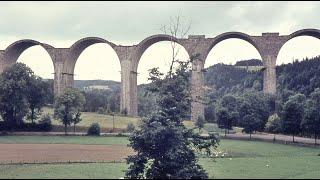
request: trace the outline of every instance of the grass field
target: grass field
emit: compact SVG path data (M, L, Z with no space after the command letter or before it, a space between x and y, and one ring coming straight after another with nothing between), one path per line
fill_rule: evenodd
M102 129L102 131L106 131L106 129L112 129L113 127L113 116L104 114L101 114L89 112L82 112L81 116L82 120L78 125L77 123L77 130L87 131L85 130L93 123L99 123L99 124ZM139 118L120 116L115 116L114 120L115 124L115 128L120 129L126 129L128 124L132 122L135 126L139 123ZM51 108L46 107L44 108L43 109L43 114L47 113L53 116L53 109ZM57 120L53 120L52 123L54 125L61 125L62 127L62 123ZM58 129L59 131L63 131L63 127ZM73 130L71 126L68 130Z
M210 158L200 158L199 162L206 170L209 174L210 178L320 178L320 149L295 146L262 142L229 140L223 139L220 145L219 150L226 153L225 158L208 159ZM119 178L124 176L124 171L128 166L124 163L73 163L67 164L36 164L14 165L0 165L0 178ZM69 136L65 137L47 136L43 137L37 136L1 136L0 143L57 143L80 144L128 144L126 137L76 137Z
M100 127L102 128L102 132L105 132L113 128L113 117L109 115L90 112L82 112L82 121L76 126L76 130L82 132L86 132L88 127L93 123L95 122L99 123ZM131 117L119 116L115 116L115 128L118 129L122 129L122 130L126 129L128 124L131 123L137 126L140 120L139 118ZM212 123L206 123L202 132L204 133L209 132L225 133L224 132L224 130L217 127L217 125ZM64 128L61 123L57 120L53 120L52 123L55 127L54 127L53 131L64 131ZM52 108L44 107L43 110L43 114L47 113L53 116L53 110ZM194 127L194 123L191 121L184 121L184 125L189 128L190 128ZM240 132L241 130L238 128L233 129L235 130L230 130L230 133ZM69 127L67 131L73 131L73 127Z

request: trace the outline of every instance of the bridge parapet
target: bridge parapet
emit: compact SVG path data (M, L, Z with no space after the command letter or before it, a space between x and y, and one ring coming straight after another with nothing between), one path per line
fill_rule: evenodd
M189 34L188 39L205 39L205 35L190 35Z

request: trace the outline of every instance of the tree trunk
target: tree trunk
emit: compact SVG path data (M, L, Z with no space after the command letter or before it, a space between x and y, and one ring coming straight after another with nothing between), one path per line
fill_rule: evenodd
M315 147L317 144L316 139L317 141L317 136L316 131L314 134L315 138L314 136L315 140Z
M67 135L67 124L65 124L65 135Z
M275 142L276 138L275 140L276 137L276 134L274 134L273 142Z
M74 122L74 134L76 131L76 124Z
M227 129L225 129L225 136L226 138Z
M293 142L295 142L294 138L294 134L293 137Z
M31 116L32 124L34 124L34 109L32 107L31 112Z

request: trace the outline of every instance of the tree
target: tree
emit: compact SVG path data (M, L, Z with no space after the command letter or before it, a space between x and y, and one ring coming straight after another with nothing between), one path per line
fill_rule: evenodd
M0 112L3 119L10 127L15 127L23 122L23 117L27 114L28 110L28 101L25 95L27 93L28 85L31 79L34 75L31 69L22 63L16 63L10 67L5 69L0 78Z
M200 130L204 127L205 121L204 117L203 116L199 116L197 119L196 124L195 122L196 127L198 127L200 133Z
M225 136L227 132L227 131L231 130L233 125L235 124L239 115L238 111L237 110L237 99L232 95L225 95L221 100L218 105L216 112L216 117L218 126L221 128L225 129Z
M190 138L198 139L200 136L192 136L191 131L187 129L182 122L183 113L189 104L190 96L189 91L187 91L189 84L189 73L187 73L187 67L185 62L181 62L181 66L171 78L163 79L163 80L158 77L158 71L153 71L157 75L150 78L154 80L155 86L151 87L151 90L158 93L159 111L154 112L147 118L143 119L139 129L134 131L130 137L130 145L137 153L137 155L130 156L126 161L131 164L125 175L129 178L207 178L207 175L200 165L196 164L197 160L193 151L190 147L191 143ZM208 141L215 145L216 141L215 139L212 141Z
M282 122L283 132L285 133L292 134L293 138L293 143L294 141L294 136L300 132L301 128L301 126L300 125L304 116L304 110L305 96L301 94L295 94L297 95L290 96L288 101L284 104L282 116Z
M127 132L132 133L135 129L135 128L134 124L130 122L127 126Z
M243 128L243 132L248 133L250 134L250 140L251 138L251 134L259 128L260 122L260 120L253 115L249 114L247 115L243 118L242 125L244 129Z
M65 134L67 134L67 126L80 120L80 112L83 107L85 100L84 96L76 89L70 88L68 88L60 95L56 98L55 105L54 113L57 118L64 124L65 128Z
M72 122L74 126L74 134L76 131L76 124L77 124L82 121L81 114L81 112L77 112L75 116L72 120Z
M315 145L316 143L317 137L320 133L320 90L318 87L315 91L310 94L310 101L309 99L306 103L305 111L305 115L301 123L301 128L306 131L310 133L313 133L315 141Z
M208 122L212 123L215 122L215 107L214 105L210 105L210 106L205 107L204 114L205 121Z
M27 118L32 121L33 124L34 122L34 120L37 119L38 115L41 113L41 109L45 104L45 103L47 100L48 99L47 94L49 91L49 86L47 86L46 82L44 82L42 78L38 77L32 77L28 82L27 86L26 98L27 96L28 106L30 111Z
M232 123L234 122L235 118L236 117L234 113L228 111L227 108L221 107L219 107L216 112L216 116L217 122L219 128L225 129L225 137L226 135L228 130L232 130Z
M238 123L241 127L244 123L244 117L248 115L252 115L259 120L256 122L260 122L260 123L255 130L256 131L263 131L265 127L265 125L267 121L272 108L270 101L272 101L271 97L262 93L263 92L244 92L239 99L239 123Z
M174 66L177 62L177 69L171 68L165 75L159 72L157 68L151 69L149 75L152 82L148 88L148 92L156 94L158 106L148 117L144 118L139 126L129 137L130 145L137 153L127 158L127 163L130 164L126 174L126 178L134 179L141 178L155 179L182 178L188 179L193 178L208 178L207 174L201 166L197 164L197 159L192 147L199 149L205 149L208 153L211 147L216 147L218 139L213 135L206 137L195 134L184 126L182 122L183 118L190 105L191 100L189 82L191 66L193 56L190 61L183 62L173 58L170 68Z
M275 140L275 135L276 133L280 133L282 129L281 126L281 121L280 117L276 114L274 114L270 116L269 117L265 127L265 131L269 132L274 133L274 142Z

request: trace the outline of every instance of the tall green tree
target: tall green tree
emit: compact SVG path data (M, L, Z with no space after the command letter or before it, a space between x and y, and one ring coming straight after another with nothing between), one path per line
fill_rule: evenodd
M76 124L80 123L82 120L81 116L81 112L79 112L81 111L77 112L75 116L72 120L74 130L74 134L76 131Z
M200 134L201 129L204 128L205 120L203 116L198 116L196 123L195 121L195 126L198 127L199 131Z
M270 114L272 108L270 104L272 100L270 96L266 95L261 92L244 92L239 99L239 123L237 123L241 126L245 124L245 123L241 122L244 121L244 117L250 115L250 116L254 116L260 124L256 127L255 131L263 131L266 123Z
M261 121L260 123L260 119L259 119L253 115L251 114L249 114L245 116L242 121L243 132L248 133L250 134L250 140L251 138L251 134L255 131L259 128Z
M216 117L219 128L221 128L225 129L225 136L227 132L227 131L231 130L233 125L235 125L238 117L239 117L238 109L237 104L237 100L235 96L231 95L225 95L221 100L218 105L216 112Z
M85 103L85 98L81 92L76 89L72 88L67 88L61 95L57 96L57 97L55 101L55 106L54 113L55 117L59 119L63 124L65 128L65 134L67 134L67 126L80 120L81 120L80 116L80 112L83 107Z
M186 128L182 123L185 111L190 104L189 75L190 66L189 62L179 62L179 66L175 73L168 73L163 79L157 68L151 70L149 79L152 80L153 84L149 89L152 93L156 93L158 98L159 108L148 117L143 119L139 128L133 132L129 139L130 145L138 154L129 157L127 161L130 165L126 175L127 178L142 178L155 179L182 178L208 178L207 174L201 166L197 164L197 159L195 153L191 147L194 147L207 150L217 145L217 139L213 134L208 137L203 137L192 133L192 130Z
M41 109L45 104L48 98L48 92L50 91L49 87L46 82L44 82L42 78L38 77L33 77L28 81L26 95L28 103L29 111L27 118L32 121L33 124L36 119L37 119L39 114L41 113Z
M300 94L295 94L297 95L290 96L288 101L284 104L282 116L282 124L283 132L285 133L292 134L293 140L294 143L294 136L301 132L301 127L300 125L304 116L304 106L306 98L304 95Z
M28 110L28 100L25 95L28 93L28 85L31 80L34 76L32 70L23 63L16 63L10 67L5 69L0 77L0 111L2 118L10 127L14 127L22 123L23 123L23 117L27 114Z
M279 114L274 114L270 116L269 117L265 127L265 131L267 132L274 133L274 141L275 139L275 134L280 133L282 130L281 120L279 116L277 115Z
M210 149L217 147L218 140L216 136L211 134L207 137L200 136L199 134L194 134L193 129L187 129L182 123L187 114L190 114L191 97L190 92L190 86L191 65L194 59L199 58L199 55L194 55L186 62L178 60L177 55L178 50L175 42L172 40L172 58L169 71L165 74L160 73L158 68L151 69L149 75L152 83L148 88L149 93L155 94L157 105L154 111L151 112L149 116L143 119L141 125L129 136L130 145L137 154L128 157L127 161L129 168L126 173L126 178L134 179L138 178L159 179L188 179L195 178L199 179L208 178L208 176L204 169L198 163L194 149L203 150L210 155ZM188 33L181 29L181 21L179 15L175 20L170 23L169 29L164 26L163 29L164 33L170 32L172 37L177 37L177 33L181 33L181 39Z
M310 98L306 103L305 112L304 117L301 123L301 126L304 131L309 132L309 134L313 134L314 135L315 143L316 145L317 137L320 133L320 89L318 88L313 92L311 93Z

